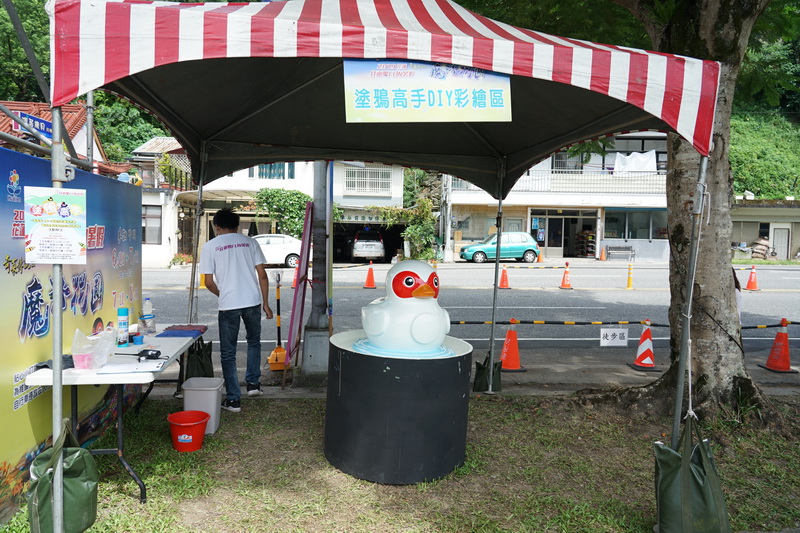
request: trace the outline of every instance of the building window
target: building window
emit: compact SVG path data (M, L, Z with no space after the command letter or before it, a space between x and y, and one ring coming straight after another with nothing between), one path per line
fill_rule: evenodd
M605 223L604 238L624 238L625 232L625 213L617 211L607 211L605 218Z
M392 167L379 164L365 164L364 168L349 166L345 167L345 180L344 195L350 195L379 196L391 196L392 192Z
M258 165L258 179L271 179L282 180L286 179L285 172L286 163L278 163L262 164ZM292 167L292 178L288 178L293 180L293 164Z
M156 244L160 245L162 241L162 227L161 222L162 206L142 205L142 244Z
M647 240L654 239L668 239L667 216L667 211L623 211L610 209L606 211L605 222L604 238L615 238Z
M668 239L667 211L654 211L652 214L652 232L653 230L652 239Z
M566 152L560 152L553 154L552 161L552 170L582 170L583 167L580 155L571 156Z
M632 239L650 239L650 212L635 211L627 213L628 219L628 231L627 238Z
M255 167L252 167L248 168L248 178L254 178L255 176L255 172L256 168Z

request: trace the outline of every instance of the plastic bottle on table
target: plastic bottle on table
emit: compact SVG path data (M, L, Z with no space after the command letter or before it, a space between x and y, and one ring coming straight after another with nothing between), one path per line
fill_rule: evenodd
M144 329L143 334L152 335L156 333L155 320L155 316L153 311L153 307L150 298L145 298L142 309L142 318L144 325Z

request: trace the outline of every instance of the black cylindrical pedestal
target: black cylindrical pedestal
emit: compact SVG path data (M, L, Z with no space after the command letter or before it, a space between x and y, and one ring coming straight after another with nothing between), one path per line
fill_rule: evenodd
M450 473L464 462L465 457L472 346L462 341L447 336L444 345L455 352L455 356L437 359L402 359L360 354L351 350L352 342L366 336L362 330L334 334L330 342L326 421L325 426L325 456L331 464L344 472L360 479L387 484L410 484L437 479Z

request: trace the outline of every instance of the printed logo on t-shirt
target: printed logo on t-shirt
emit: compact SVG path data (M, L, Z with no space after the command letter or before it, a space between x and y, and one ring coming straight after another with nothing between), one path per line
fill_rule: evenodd
M234 248L245 247L249 247L251 246L247 243L236 243L238 244L233 244L218 246L215 247L215 251L223 251Z

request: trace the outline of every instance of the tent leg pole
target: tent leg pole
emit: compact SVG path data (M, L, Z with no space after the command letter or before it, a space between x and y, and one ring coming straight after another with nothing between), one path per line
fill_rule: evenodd
M502 197L498 201L498 209L496 221L497 233L493 293L492 313L490 333L488 358L489 362L488 375L488 388L487 393L493 393L494 356L494 352L496 329L497 301L498 295L500 250L502 231ZM502 182L505 175L505 161L501 163L499 179L501 185L500 190L502 190Z
M692 212L692 226L686 284L686 298L682 315L682 327L674 409L674 415L671 439L671 447L677 451L679 444L679 437L686 369L690 340L691 313L697 260L699 248L699 236L701 220L705 201L707 167L708 163L708 156L702 156L700 164L699 174Z
M62 304L63 297L62 290L62 264L53 264L52 269L52 308L53 312L52 333L53 382L52 389L52 420L53 442L60 436L62 429L63 405L63 386L62 373L63 367L62 344L63 337L62 324L63 317ZM66 164L62 139L62 129L63 121L60 107L51 108L52 115L53 131L51 161L51 171L52 187L61 188L65 176ZM63 468L62 451L56 461L54 470L53 493L53 532L63 532L63 505L64 501L63 480Z
M200 159L201 163L199 175L198 195L195 212L195 217L193 245L193 257L190 281L187 324L193 323L193 317L196 311L195 306L195 290L197 275L197 270L200 230L202 218L204 211L202 205L202 199L206 168L205 162L207 157L206 150L206 143L204 142L201 147L201 155Z

